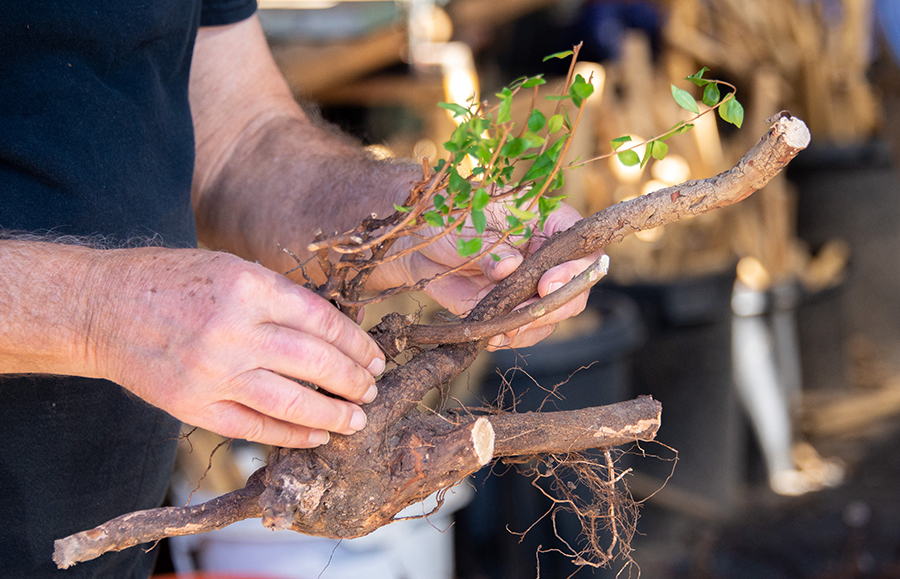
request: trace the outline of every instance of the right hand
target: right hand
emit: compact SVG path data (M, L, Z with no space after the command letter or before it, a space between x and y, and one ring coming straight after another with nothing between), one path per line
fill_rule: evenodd
M231 255L207 251L146 248L102 252L97 268L105 285L88 289L95 293L89 340L97 375L115 382L182 421L229 437L288 447L314 447L328 441L328 431L351 435L365 426L365 416L358 404L371 402L377 394L374 377L384 369L384 357L371 337L324 299L276 273ZM333 398L297 383L290 378L311 382L343 399Z

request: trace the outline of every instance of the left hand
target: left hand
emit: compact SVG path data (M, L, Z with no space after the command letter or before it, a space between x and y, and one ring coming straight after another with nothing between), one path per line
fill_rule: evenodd
M458 272L429 284L425 290L427 294L456 315L469 311L499 282L512 273L524 260L523 252L527 255L534 253L545 239L554 233L568 228L581 219L581 215L571 206L563 204L547 218L543 234L538 233L525 244L518 246L506 243L498 246L491 252L501 257L499 262L487 254ZM489 343L489 349L526 347L533 345L551 334L559 322L583 311L587 302L588 292L584 292L561 308L527 325L502 335L494 336ZM446 236L409 257L406 261L409 275L415 280L429 278L469 260L458 254L455 234ZM594 255L561 264L547 271L538 282L538 296L542 297L562 286L584 270L600 256L599 252ZM492 215L505 225L503 205L495 204L485 209L490 224ZM490 234L485 232L485 247L490 239ZM473 230L467 235L475 235Z

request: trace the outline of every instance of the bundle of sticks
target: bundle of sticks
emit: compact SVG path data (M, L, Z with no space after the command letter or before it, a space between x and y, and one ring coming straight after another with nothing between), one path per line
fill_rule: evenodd
M754 85L759 75L770 75L777 80L782 99L779 108L789 108L806 119L814 138L827 141L850 142L865 140L871 137L879 121L878 104L871 84L866 77L869 64L874 22L872 0L837 0L830 2L807 0L680 0L667 2L668 15L665 38L670 50L706 64L727 74L740 85Z

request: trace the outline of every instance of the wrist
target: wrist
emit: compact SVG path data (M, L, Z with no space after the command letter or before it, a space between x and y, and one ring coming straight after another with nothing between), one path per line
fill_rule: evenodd
M0 333L0 373L42 373L76 375L95 377L91 326L94 322L94 310L91 283L100 251L85 247L45 242L8 240L1 242L3 257L0 261L0 318L4 331Z

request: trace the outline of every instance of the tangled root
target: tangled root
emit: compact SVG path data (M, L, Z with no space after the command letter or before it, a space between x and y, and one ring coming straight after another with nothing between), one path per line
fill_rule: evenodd
M625 480L631 469L619 469L616 464L625 453L620 450L602 450L589 453L556 454L534 457L530 463L519 466L520 473L533 479L532 485L551 501L552 505L545 515L551 517L554 533L563 547L549 550L555 551L570 559L574 565L598 568L621 564L625 567L633 562L631 556L631 541L635 533L639 512L638 504L627 489ZM571 537L564 537L559 528L561 518L566 518L568 524L573 517L581 529L573 543Z

